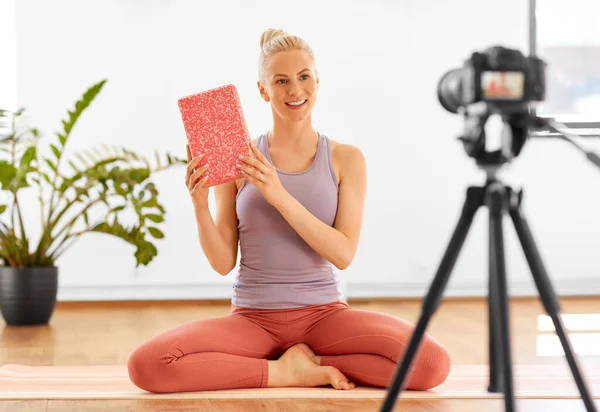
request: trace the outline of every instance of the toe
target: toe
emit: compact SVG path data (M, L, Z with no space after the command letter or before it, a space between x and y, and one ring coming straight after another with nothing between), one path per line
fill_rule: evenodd
M354 388L355 386L352 382L348 381L341 381L340 384L342 389L345 390L350 390Z
M330 383L335 389L348 390L352 388L352 384L347 377L340 372L337 368L333 367L326 367L330 369L329 370L330 379Z

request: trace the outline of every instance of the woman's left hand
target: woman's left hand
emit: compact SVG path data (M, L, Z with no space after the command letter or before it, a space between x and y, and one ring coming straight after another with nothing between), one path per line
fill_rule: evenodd
M270 163L254 144L250 144L252 150L256 158L248 156L243 156L237 166L242 172L249 182L256 186L263 196L271 205L275 206L277 202L281 200L287 192L281 183L275 167Z

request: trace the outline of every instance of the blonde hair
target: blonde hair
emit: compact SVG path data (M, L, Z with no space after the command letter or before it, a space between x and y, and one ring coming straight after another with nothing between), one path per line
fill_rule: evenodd
M313 62L316 72L316 62L313 50L308 44L308 43L298 36L290 34L280 29L275 29L269 28L263 32L260 38L260 43L261 51L259 57L259 70L258 74L261 81L264 81L264 76L269 59L278 52L294 50L301 50L307 53Z

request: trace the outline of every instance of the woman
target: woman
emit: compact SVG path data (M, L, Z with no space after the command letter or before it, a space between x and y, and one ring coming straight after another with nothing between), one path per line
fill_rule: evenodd
M359 242L366 190L366 163L361 151L354 146L337 142L316 131L311 124L311 112L316 102L319 79L312 50L301 38L270 28L262 34L258 86L261 97L270 104L273 116L273 130L252 141L254 157L241 158L238 166L244 174L243 179L214 187L218 213L214 221L208 207L208 188L203 187L203 179L210 171L210 165L202 164L200 156L191 160L189 149L186 181L194 207L201 246L212 267L224 277L236 266L239 240L241 255L239 273L234 285L231 312L228 316L189 322L155 337L135 350L128 359L129 376L135 385L150 392L179 392L242 388L331 385L334 389L349 390L358 385L386 388L390 383L413 331L413 325L387 314L350 308L342 294L337 269L346 269L353 259ZM426 390L441 384L450 372L450 357L445 347L426 333L407 379L405 389Z

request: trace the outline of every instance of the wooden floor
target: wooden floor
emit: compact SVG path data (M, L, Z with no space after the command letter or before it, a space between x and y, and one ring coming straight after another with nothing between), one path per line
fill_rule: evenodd
M0 364L17 363L32 365L91 365L124 364L130 352L144 341L165 330L191 320L227 315L230 309L229 302L192 302L59 302L49 326L35 327L7 327L0 318ZM382 401L372 400L274 400L183 400L179 401L149 400L127 401L117 400L0 402L0 412L117 411L268 411L272 412L329 411L379 411ZM487 304L485 300L445 299L435 315L427 331L446 345L455 363L488 364L487 335ZM514 363L565 363L564 356L544 354L550 348L544 343L544 336L555 336L553 332L540 327L540 316L545 314L538 299L514 299L510 305ZM503 400L407 400L400 398L396 404L395 411L420 412L437 412L504 411ZM416 323L421 309L420 300L379 300L373 301L349 300L352 307L388 313ZM534 400L517 401L518 411L585 411L580 400ZM561 298L563 314L597 314L600 319L600 297L587 298ZM587 352L578 356L581 362L600 359L600 347L587 347L577 344L575 350ZM572 327L585 329L584 333L598 336L600 332L600 320L588 319ZM580 333L573 329L570 334Z

